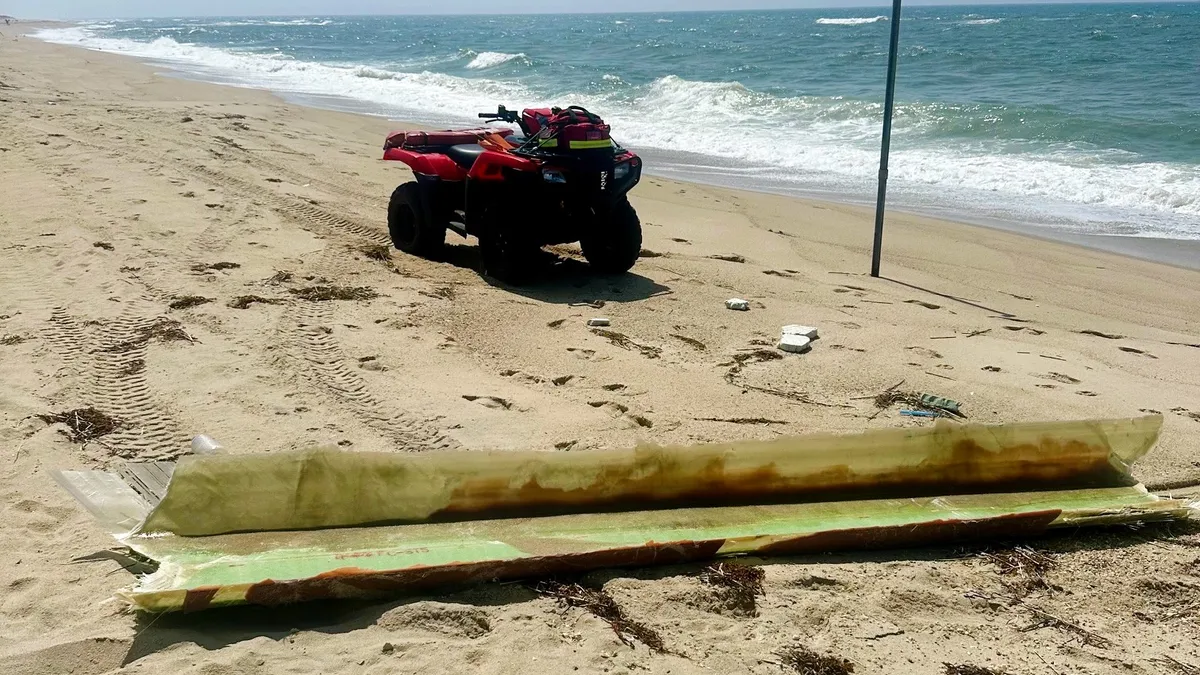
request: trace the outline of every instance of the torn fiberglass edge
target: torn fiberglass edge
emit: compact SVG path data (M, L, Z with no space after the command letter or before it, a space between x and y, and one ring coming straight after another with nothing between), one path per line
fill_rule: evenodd
M194 610L229 604L274 604L321 598L370 597L444 585L582 571L600 567L648 565L750 553L770 555L870 547L908 546L942 541L1036 533L1047 528L1182 518L1189 516L1189 504L1149 494L1130 477L1129 466L1153 446L1162 422L1158 416L1123 420L999 425L940 425L930 429L878 431L846 436L808 436L768 441L564 454L535 452L392 454L325 451L185 458L176 468L166 495L136 530L119 536L131 548L161 563L159 569L121 597L148 611Z

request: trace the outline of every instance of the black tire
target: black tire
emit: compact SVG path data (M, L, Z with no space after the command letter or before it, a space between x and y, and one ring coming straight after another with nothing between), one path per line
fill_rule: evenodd
M526 285L533 278L534 257L537 247L515 236L512 231L501 226L488 228L481 235L479 243L484 274L498 282L514 286Z
M418 183L410 182L398 186L391 196L388 209L388 226L391 239L395 248L407 253L424 257L435 257L444 247L447 227L445 223L435 223L431 217L431 212Z
M642 229L637 213L627 199L623 198L606 212L597 214L597 221L581 242L583 254L593 269L602 274L622 274L631 269L639 257L642 243Z
M491 204L482 217L483 227L478 237L484 275L498 282L515 286L527 284L534 277L535 258L539 247L523 235L523 230L516 223L511 205L499 204Z

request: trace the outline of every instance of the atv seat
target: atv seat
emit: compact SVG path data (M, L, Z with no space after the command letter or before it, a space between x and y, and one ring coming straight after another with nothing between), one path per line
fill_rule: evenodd
M485 148L480 145L472 143L472 144L451 145L445 152L446 155L462 168L469 170L481 154L485 152Z

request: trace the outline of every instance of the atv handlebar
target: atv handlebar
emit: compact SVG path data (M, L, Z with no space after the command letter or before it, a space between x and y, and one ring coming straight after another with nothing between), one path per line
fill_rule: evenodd
M520 117L519 113L515 111L510 111L502 105L498 107L497 113L479 113L477 117L484 119L508 122L510 123L519 121Z

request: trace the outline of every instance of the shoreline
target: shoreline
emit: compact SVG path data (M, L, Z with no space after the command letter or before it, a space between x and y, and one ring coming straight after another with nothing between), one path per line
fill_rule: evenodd
M1190 270L1200 270L1200 239L1188 239L1073 232L1055 225L1007 219L938 205L914 206L896 202L902 198L890 197L885 219L895 214L934 218L943 221L997 230L1028 237L1040 241L1061 243ZM372 112L369 104L352 98L288 92L223 80L219 73L206 77L204 73L187 70L170 61L103 51L75 45L57 45L131 59L162 71L160 75L203 84L261 91L292 104L318 109L387 120L399 128L429 128L429 124L397 118L382 112ZM698 166L691 171L685 163L678 170L668 169L656 170L654 159L689 154L653 148L636 149L646 162L646 175L683 183L781 196L814 202L862 209L874 216L874 201L841 194L834 194L790 187L784 183L765 187L752 184L751 179L739 179L735 174L703 173ZM27 37L36 38L23 31Z
M233 453L270 453L318 447L392 453L534 450L546 452L769 440L805 434L929 428L934 422L875 405L880 392L926 393L958 401L971 423L1127 419L1159 413L1163 420L1158 445L1133 468L1148 489L1200 497L1196 444L1200 413L1200 272L982 227L893 211L885 238L883 279L867 276L873 220L863 207L646 177L630 197L642 223L644 254L627 275L595 275L574 246L554 247L528 286L509 287L481 277L478 246L452 235L434 260L406 255L387 246L387 196L412 173L379 157L388 120L292 104L269 92L167 77L145 62L19 37L0 50L0 382L0 492L11 505L0 533L0 672L16 675L251 672L519 673L533 670L646 675L779 674L771 655L796 642L890 675L928 675L929 664L968 663L1012 673L1043 662L1060 672L1151 673L1166 656L1189 657L1195 630L1187 620L1145 622L1129 631L1131 617L1162 614L1163 589L1177 588L1195 559L1200 535L1183 528L1054 537L1029 542L1054 563L1045 579L1063 592L1033 595L1037 608L1112 641L1108 657L1062 648L1063 632L1023 630L1031 618L1018 606L980 601L966 592L1008 594L1013 581L986 557L926 551L742 561L763 569L763 589L753 613L718 604L696 567L594 572L581 582L607 591L625 615L659 630L670 655L624 644L605 622L514 585L484 584L408 598L279 609L150 620L114 604L113 596L137 581L112 539L53 479L57 470L104 469L186 456L192 434L208 434ZM42 417L90 408L121 423L96 441L78 443ZM820 337L803 356L775 349L782 325L817 326ZM323 297L333 287L360 291L343 300ZM595 317L609 318L610 330L595 332L586 324ZM726 310L730 297L747 299L751 311Z

